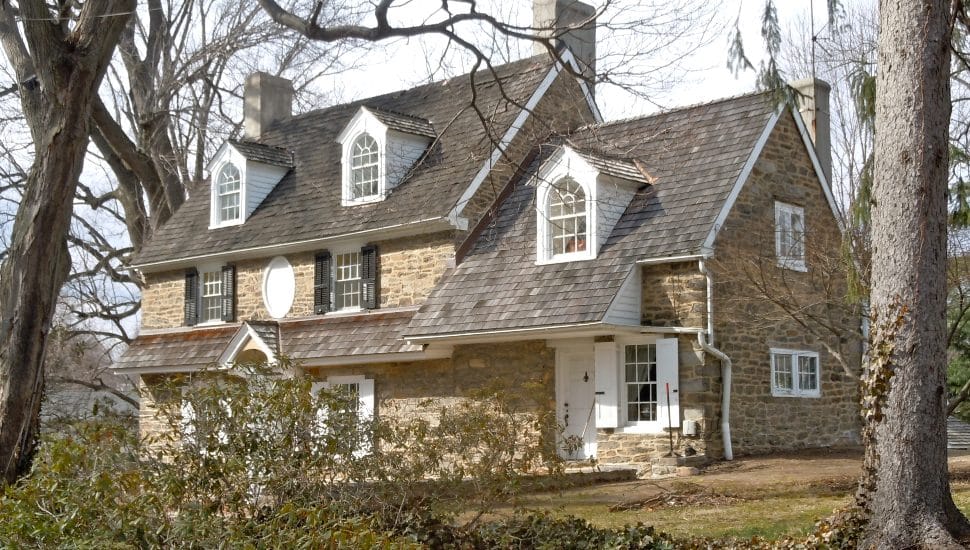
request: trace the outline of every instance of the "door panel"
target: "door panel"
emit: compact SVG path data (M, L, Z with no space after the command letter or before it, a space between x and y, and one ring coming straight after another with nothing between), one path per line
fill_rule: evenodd
M557 407L559 414L559 422L564 428L561 438L560 453L564 458L576 460L594 458L596 454L596 436L594 363L592 346L587 350L558 350L557 355Z

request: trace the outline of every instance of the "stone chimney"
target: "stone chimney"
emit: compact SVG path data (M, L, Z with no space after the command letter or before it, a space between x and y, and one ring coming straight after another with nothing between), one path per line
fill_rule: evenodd
M830 118L830 96L831 86L826 82L816 78L806 78L791 83L791 87L797 92L797 101L800 113L811 135L815 148L816 154L828 184L832 186L832 164Z
M541 37L555 37L556 46L566 46L574 55L583 75L587 80L591 92L595 76L596 52L596 28L595 21L596 9L590 5L574 0L533 0L533 25L537 30L537 35ZM547 50L543 44L534 43L534 54L545 54ZM570 29L573 25L578 25L588 22L577 28Z
M244 90L244 138L258 140L266 129L275 123L289 118L292 113L293 84L290 80L261 72L256 72L247 77Z

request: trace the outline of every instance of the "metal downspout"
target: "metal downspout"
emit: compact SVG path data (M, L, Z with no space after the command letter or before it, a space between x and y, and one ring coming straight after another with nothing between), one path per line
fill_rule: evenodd
M706 338L704 331L698 331L698 342L702 349L719 360L721 364L722 386L722 399L721 420L722 442L724 450L725 460L733 460L733 452L731 440L730 421L730 411L732 372L732 361L725 353L713 346L714 337L713 304L713 281L702 257L699 261L699 271L706 277L707 291L707 323Z

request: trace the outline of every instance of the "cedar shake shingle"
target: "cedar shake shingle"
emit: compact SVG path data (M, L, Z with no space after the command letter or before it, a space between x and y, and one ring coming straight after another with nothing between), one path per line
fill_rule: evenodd
M489 226L483 230L462 263L448 272L410 323L405 335L417 337L539 327L601 321L636 260L698 253L713 224L776 107L762 94L752 94L651 116L583 127L569 137L566 143L594 159L625 159L631 164L635 158L655 180L654 185L642 185L593 260L536 265L536 220L534 174L541 158L517 184Z

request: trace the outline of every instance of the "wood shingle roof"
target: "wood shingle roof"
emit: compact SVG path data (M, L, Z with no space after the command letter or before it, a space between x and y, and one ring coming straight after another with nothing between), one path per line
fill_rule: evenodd
M642 185L593 260L536 265L536 191L529 175L521 179L461 264L447 273L412 320L406 334L413 338L601 322L626 276L634 269L636 260L698 253L776 108L764 95L753 94L652 116L585 127L568 137L569 145L601 158L637 160L655 180L654 185Z
M553 66L546 56L539 56L497 67L495 74L480 71L474 77L476 102L488 106L489 120L483 120L471 106L473 80L467 75L296 116L270 127L262 136L261 145L293 153L293 167L243 224L209 230L210 202L208 182L199 183L181 208L159 229L132 262L141 266L263 246L279 245L368 230L375 230L447 216L482 166L499 140ZM406 125L414 131L426 120L438 133L428 152L405 181L398 185L382 202L346 207L341 207L341 146L334 139L363 105L398 125Z

